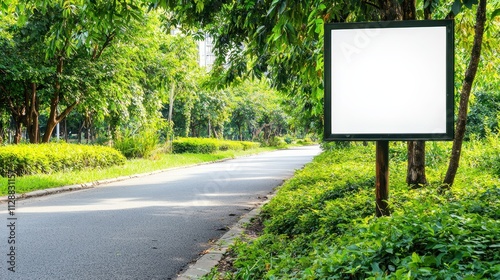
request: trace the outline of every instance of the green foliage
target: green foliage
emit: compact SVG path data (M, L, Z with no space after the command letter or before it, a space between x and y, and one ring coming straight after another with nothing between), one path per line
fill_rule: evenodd
M262 145L258 142L244 141L239 141L243 146L243 150L249 150L258 148Z
M244 145L241 143L237 141L232 141L226 140L224 141L219 141L218 145L218 149L221 151L225 151L230 150L239 151L244 149Z
M475 94L475 98L474 102L471 106L468 116L467 123L467 134L469 137L474 136L481 138L487 137L487 133L496 133L499 131L500 113L500 91L488 94L482 92Z
M63 143L51 143L47 144L33 145L29 144L13 145L0 147L0 176L6 176L10 171L19 176L37 174L46 174L61 171L65 171L80 170L86 168L101 168L116 165L120 165L125 162L125 158L121 153L114 149L109 147L69 144Z
M268 143L265 143L269 146L281 148L285 148L287 146L287 142L286 142L284 137L282 137L274 136L269 139Z
M114 143L114 148L120 151L125 157L130 158L142 158L150 156L151 154L156 148L159 142L158 136L154 130L150 129L140 130L138 133L133 133L130 131L125 131L125 135L118 135Z
M213 153L217 151L229 151L227 150L235 151L248 150L260 147L260 143L251 142L247 141L236 141L222 140L211 138L179 138L173 141L173 153L200 153L204 154Z
M205 154L212 153L218 150L218 145L217 140L213 139L205 138L180 138L173 141L172 145L174 153L200 153Z
M428 170L429 186L418 189L408 189L406 182L406 146L401 143L393 143L390 148L391 162L391 217L374 218L374 145L353 144L346 146L333 145L282 186L278 193L262 210L265 228L262 235L250 243L239 242L233 248L237 254L232 272L224 279L496 279L500 277L500 258L498 238L500 234L500 184L498 170L500 141L496 135L484 140L465 143L462 167L452 189L442 194L439 189L446 165L449 143L436 143L429 145L426 156L433 165Z

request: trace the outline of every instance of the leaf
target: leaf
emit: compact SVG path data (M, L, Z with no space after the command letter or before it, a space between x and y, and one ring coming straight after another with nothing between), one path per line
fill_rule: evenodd
M500 15L500 8L498 9L497 9L494 11L493 12L491 15L491 18L492 20L496 17Z
M278 12L280 15L283 14L283 13L286 9L287 3L286 1L283 1L281 4Z
M416 263L420 263L422 262L421 259L417 253L413 252L412 256L411 259L412 257L412 262Z
M268 11L267 10L267 15L268 17L273 13L275 9L277 4L280 0L274 0L271 5Z
M458 15L460 13L462 6L462 4L460 0L456 0L453 4L451 9L454 15Z
M478 0L464 0L464 4L467 8L471 9L474 4L478 4Z

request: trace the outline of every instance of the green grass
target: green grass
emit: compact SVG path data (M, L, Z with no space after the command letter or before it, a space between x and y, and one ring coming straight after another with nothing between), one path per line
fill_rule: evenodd
M262 152L274 150L276 148L258 148L256 149L241 151L221 151L211 154L163 154L157 155L157 159L136 159L128 160L124 165L98 169L87 169L78 171L66 172L58 172L50 174L41 174L18 177L15 179L16 193L21 194L32 191L77 184L87 183L99 180L114 178L122 176L127 176L159 170L208 162L229 158L254 154ZM7 195L7 178L0 177L0 195Z
M366 146L355 144L348 147L334 147L318 156L302 170L297 171L294 177L286 182L271 201L263 207L261 216L265 227L261 236L249 242L239 242L231 249L236 256L231 271L221 276L215 270L204 279L448 279L500 279L500 140L497 135L484 140L465 143L459 171L452 189L443 193L438 191L446 171L451 143L447 142L429 142L426 150L428 186L411 190L406 184L406 144L401 142L390 142L390 204L392 213L390 217L375 218L374 194L375 148L373 144Z

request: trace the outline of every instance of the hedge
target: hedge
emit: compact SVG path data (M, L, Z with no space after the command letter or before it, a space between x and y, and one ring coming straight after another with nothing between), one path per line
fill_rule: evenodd
M13 172L17 176L47 173L45 174L61 171L66 171L79 170L87 168L105 167L124 164L126 159L121 153L114 149L109 147L61 143L51 143L47 144L26 144L12 145L0 147L0 175L5 177L9 172Z
M210 138L179 138L173 141L173 153L212 153L218 151L218 150L223 151L232 150L236 151L241 150L246 150L260 147L260 143L247 141L239 141L221 140Z

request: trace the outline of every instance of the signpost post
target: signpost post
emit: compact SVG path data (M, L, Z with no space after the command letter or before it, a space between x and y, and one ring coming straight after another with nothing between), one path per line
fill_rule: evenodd
M328 141L376 141L376 210L377 216L389 215L388 203L389 191L389 141L434 140L452 140L454 135L453 127L454 119L454 63L453 20L393 21L383 22L326 24L324 41L325 57L325 116L324 139Z

